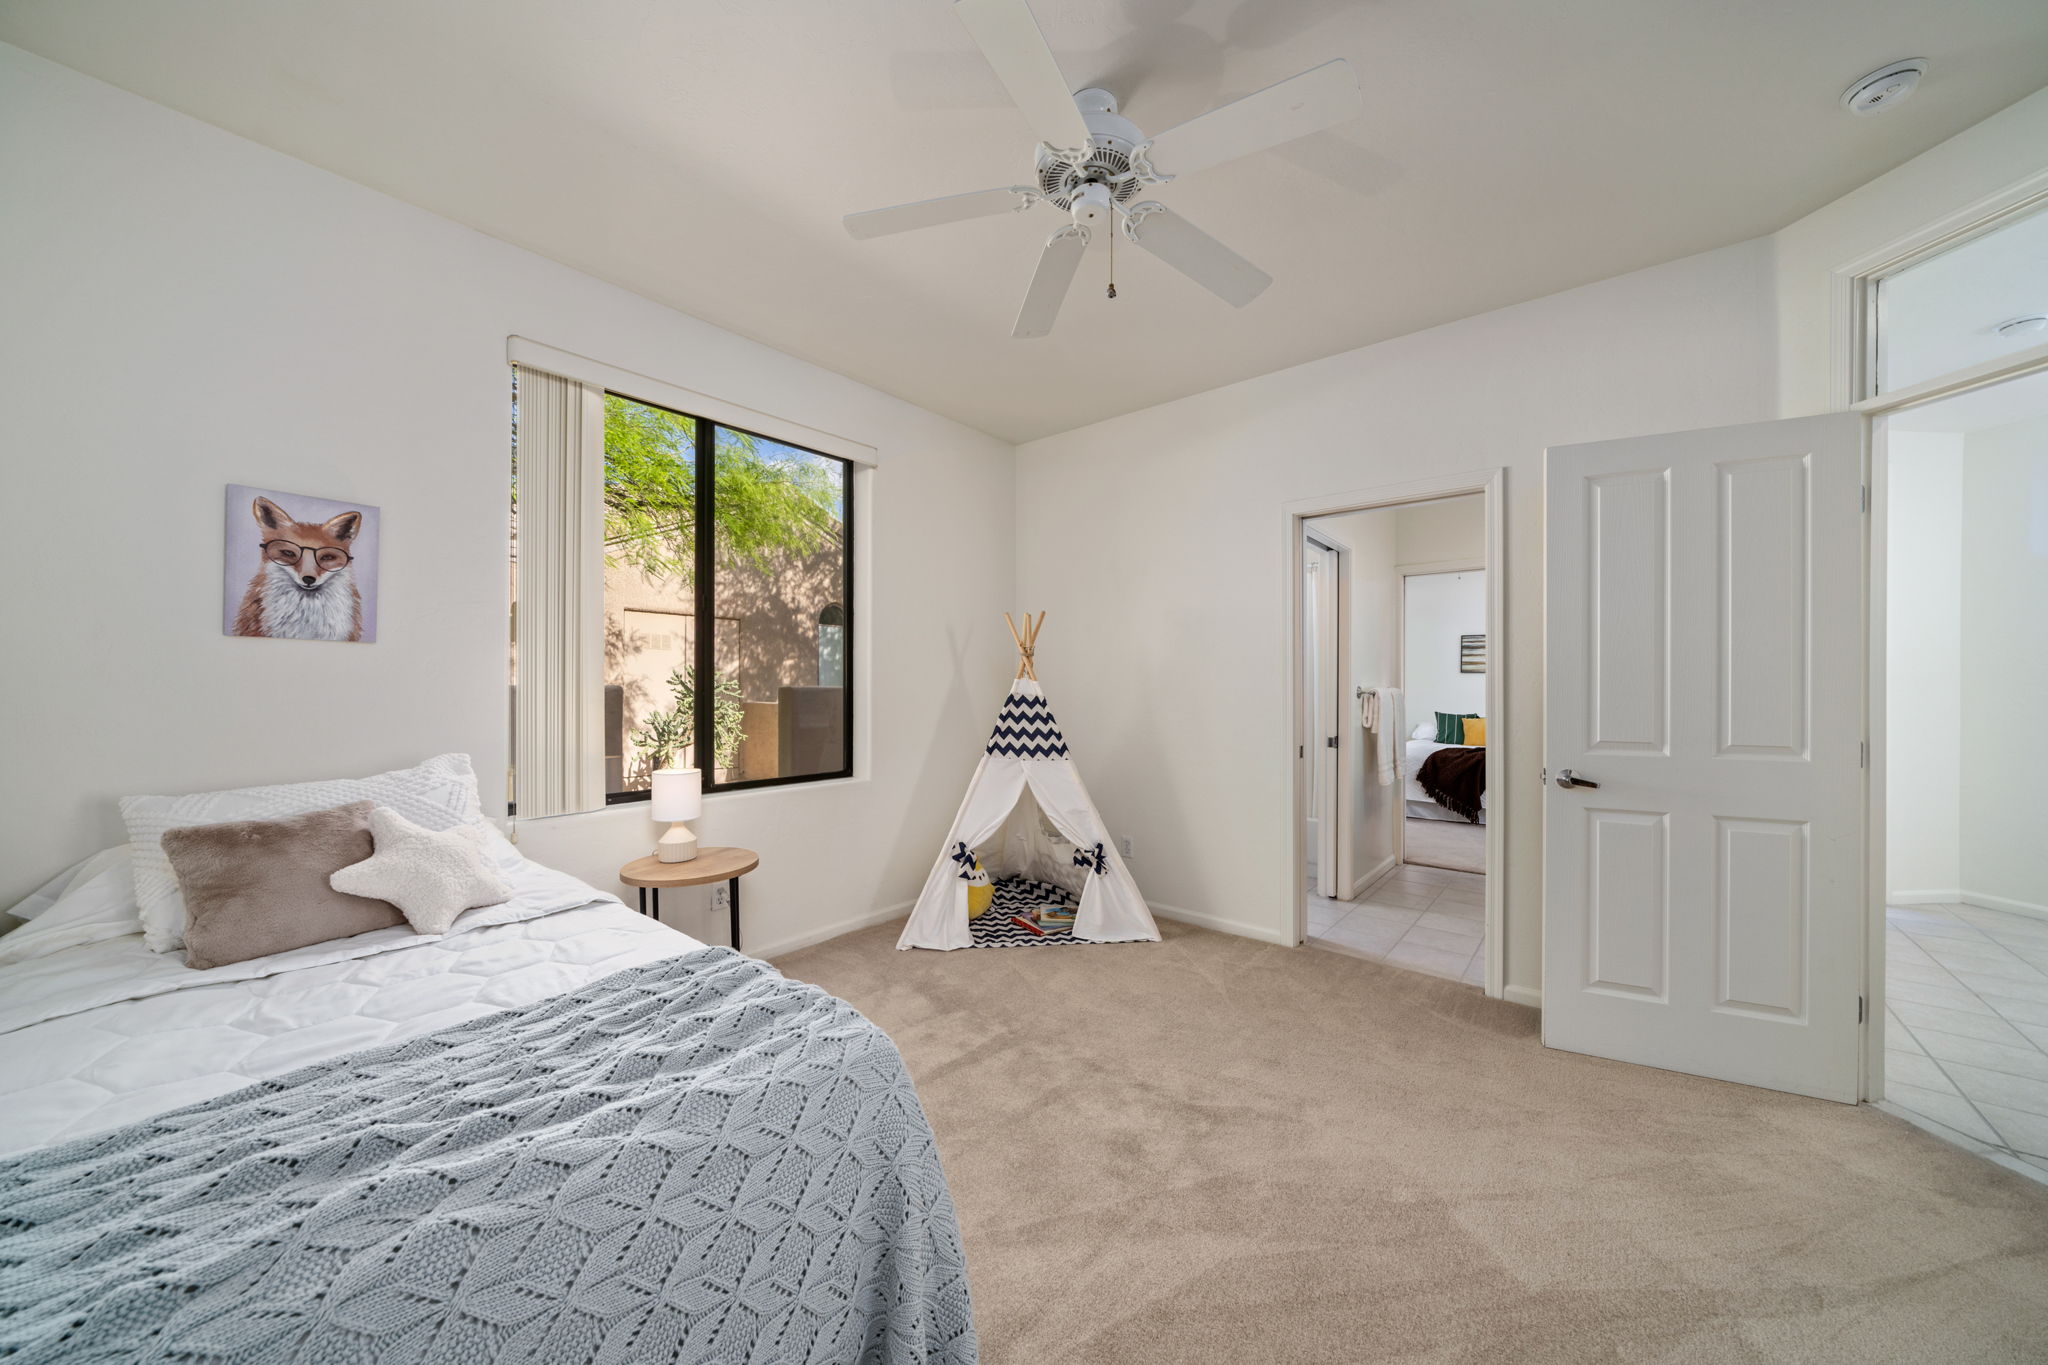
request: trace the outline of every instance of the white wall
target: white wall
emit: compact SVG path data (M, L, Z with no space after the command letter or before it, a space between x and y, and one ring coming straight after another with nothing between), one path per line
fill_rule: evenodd
M1966 897L1975 903L2048 912L2048 726L2042 714L2048 676L2048 417L1970 433L1964 439L1962 508L1961 875Z
M1763 419L1774 411L1770 250L1762 241L1731 247L1286 370L1029 444L1019 449L1019 593L1062 624L1064 653L1051 660L1063 726L1112 825L1138 839L1138 878L1151 899L1280 942L1290 930L1292 737L1287 679L1288 502L1491 466L1506 466L1508 650L1494 649L1506 689L1514 786L1507 798L1507 980L1522 999L1539 984L1541 904L1540 797L1533 775L1541 765L1540 461L1546 445ZM1220 818L1234 837L1214 838Z
M1396 508L1398 559L1402 565L1441 564L1447 562L1483 564L1486 557L1485 498L1472 495L1413 504Z
M1355 689L1394 685L1397 667L1398 576L1396 572L1398 513L1387 508L1313 520L1314 530L1345 547L1347 566L1345 617L1348 670L1340 706L1345 721L1338 729L1344 779L1344 815L1349 847L1340 863L1351 884L1339 888L1344 895L1355 895L1370 880L1386 870L1394 855L1399 788L1378 786L1371 737L1359 726Z
M864 560L873 607L861 618L872 734L863 781L709 799L701 837L760 849L764 865L748 880L749 946L764 949L822 933L914 894L975 762L1014 657L998 613L1013 602L1012 451L1002 442L20 51L0 45L0 407L7 415L0 565L8 750L0 823L0 905L86 852L121 840L115 797L374 771L453 749L474 755L488 803L500 806L506 746L508 380L504 339L515 333L879 447ZM220 632L222 488L230 481L377 504L383 515L381 628L374 646L224 638ZM650 848L655 832L641 810L622 809L523 825L527 852L608 888L619 863ZM679 927L722 940L716 919L675 899ZM1085 645L1054 611L1047 664Z
M1959 434L1893 431L1888 433L1886 825L1887 890L1893 903L1954 901L1960 892L1960 822L1962 770L1962 637L1963 437Z
M1484 571L1409 576L1405 579L1404 670L1406 698L1411 731L1415 723L1434 720L1433 712L1485 715L1485 674L1460 672L1461 635L1486 633L1486 595Z

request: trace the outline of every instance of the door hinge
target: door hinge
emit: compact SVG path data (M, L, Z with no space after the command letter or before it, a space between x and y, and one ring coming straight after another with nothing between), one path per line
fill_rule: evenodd
M1859 768L1867 768L1867 751L1868 747L1867 740L1859 742Z
M1297 755L1298 759L1305 758L1305 745L1297 745L1298 750Z
M1334 749L1339 747L1339 737L1334 735L1328 737L1326 741L1326 747Z
M1868 483L1861 486L1861 510L1864 514L1868 514L1870 507L1870 489Z
M1859 995L1858 1002L1858 1009L1857 1022L1862 1025L1866 1020L1866 1002L1865 997Z

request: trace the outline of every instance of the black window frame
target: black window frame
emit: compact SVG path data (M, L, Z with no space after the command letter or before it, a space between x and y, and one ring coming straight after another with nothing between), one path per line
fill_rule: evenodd
M845 763L839 770L736 781L717 781L715 763L707 764L695 737L711 735L716 688L697 687L692 718L693 758L699 765L705 795L848 779L855 775L854 681L855 677L854 549L856 462L778 437L723 423L614 389L606 394L691 420L695 436L695 567L692 597L696 621L691 653L696 678L716 678L717 525L715 515L717 434L721 429L838 463L842 466L842 571L837 602L845 613L842 712ZM650 801L651 790L606 793L606 807Z

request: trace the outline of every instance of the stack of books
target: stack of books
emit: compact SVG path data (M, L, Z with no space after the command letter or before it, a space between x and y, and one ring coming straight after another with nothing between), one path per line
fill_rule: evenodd
M1071 930L1077 914L1077 907L1068 905L1044 905L1035 910L1035 917L1040 926L1048 933L1066 932Z

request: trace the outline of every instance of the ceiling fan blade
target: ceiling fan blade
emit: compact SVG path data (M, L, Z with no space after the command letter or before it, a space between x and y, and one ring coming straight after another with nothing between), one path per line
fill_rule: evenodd
M1049 335L1089 243L1089 232L1078 225L1070 224L1055 232L1048 240L1015 322L1013 338L1035 338Z
M1089 131L1063 76L1025 0L957 0L953 7L1036 136L1056 149L1083 149L1089 145Z
M1300 138L1359 116L1364 107L1355 73L1347 60L1338 58L1162 132L1152 140L1149 157L1159 172L1175 178Z
M1155 201L1131 207L1122 227L1129 239L1235 307L1244 307L1272 284L1271 277L1220 242Z
M1008 187L977 191L845 215L842 222L850 235L862 240L1027 208L1039 198L1036 192L1024 187Z

